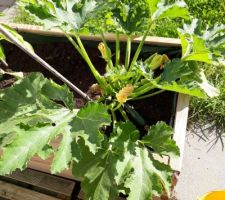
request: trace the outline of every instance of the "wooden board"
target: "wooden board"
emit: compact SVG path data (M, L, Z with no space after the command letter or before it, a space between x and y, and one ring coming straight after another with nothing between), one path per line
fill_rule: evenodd
M23 171L18 170L13 173L10 175L4 177L8 182L10 181L14 182L16 181L25 184L30 185L38 191L46 192L49 193L54 194L57 196L59 196L64 199L70 199L71 196L75 187L75 182L55 176L54 176L29 169L27 169Z
M2 181L0 181L0 199L17 200L61 200L58 198L52 197L41 193L24 188L19 186L15 185Z
M174 126L174 133L173 138L178 146L180 150L180 157L171 159L170 160L169 162L173 170L176 171L180 172L182 168L182 163L184 155L185 140L186 134L187 124L188 118L189 106L190 96L182 94L179 94L177 104L175 121Z
M29 162L28 164L28 168L34 169L40 171L48 173L50 173L50 168L53 158L53 157L50 158L46 160L43 160L37 156L34 156ZM57 174L58 176L63 177L70 179L74 179L74 176L73 178L71 170L65 170L59 174Z
M29 33L46 36L52 36L65 37L62 31L57 28L54 28L48 31L44 30L45 29L41 26L32 25L24 24L9 23L8 25L15 29L19 32ZM170 47L180 47L181 45L180 39L168 38L158 37L154 37L150 36L146 38L145 44L149 44L161 46ZM101 41L101 36L97 35L85 35L81 36L81 39L85 40L94 41ZM107 41L114 41L117 39L116 38L115 34L106 34L105 37ZM142 37L133 37L132 42L134 43L138 43L141 41ZM122 35L120 37L121 42L122 41L126 41L127 37L128 36Z
M68 180L51 175L46 174L41 172L38 172L34 170L27 169L22 172L18 170L9 176L0 176L0 199L11 200L57 200L84 200L84 194L81 190L79 184L78 187L74 187L78 182ZM153 196L153 200L165 200L164 198L154 197ZM127 198L119 197L115 200L124 200ZM51 194L52 191L58 194ZM46 190L40 190L40 188L44 189Z

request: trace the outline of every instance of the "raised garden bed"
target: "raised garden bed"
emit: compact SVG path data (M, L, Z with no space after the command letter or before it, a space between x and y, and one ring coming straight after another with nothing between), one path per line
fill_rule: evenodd
M85 63L78 53L74 51L72 46L66 40L63 36L62 32L57 29L49 31L45 31L41 26L15 24L10 24L14 29L23 34L24 37L33 44L36 53L47 61L72 82L84 91L88 91L88 89L95 81L93 76L89 72L89 70ZM182 163L188 114L189 96L182 94L178 94L171 92L166 92L150 99L149 99L133 104L136 108L147 121L149 125L154 124L158 121L162 120L174 127L174 133L173 137L179 147L181 156L177 159L163 158L165 162L169 162L174 171L180 172L182 167ZM8 56L8 62L11 70L16 71L22 71L26 73L37 71L42 73L60 83L55 77L41 66L35 61L20 50L12 45L5 45L5 51ZM142 57L148 57L155 52L168 54L170 56L180 56L180 43L178 39L163 38L155 37L147 37ZM88 48L88 52L91 56L93 62L98 68L98 70L104 73L105 63L101 57L97 49L97 45L100 40L99 36L82 36ZM37 156L36 156L29 162L28 167L45 172L50 172L50 165L53 158L49 158L48 160L43 160ZM70 178L73 178L70 169L57 175ZM79 108L84 104L84 100L75 94L76 101ZM8 84L12 84L10 80L5 80L0 83L0 87L4 87ZM107 40L112 42L115 41L115 35L106 35ZM134 44L140 42L141 38L138 37L133 39ZM59 143L60 139L56 139L53 145L57 147ZM126 37L125 37L120 40L125 41Z
M181 41L181 46L177 40L147 37L151 32L159 19L168 18L177 18L190 19L189 13L184 2L180 1L173 3L158 0L154 1L86 1L75 2L50 0L38 2L21 0L20 5L41 23L51 31L45 31L35 26L23 26L13 25L19 32L23 32L25 38L33 43L35 50L13 30L5 25L0 25L1 38L14 44L58 78L57 80L29 58L12 47L6 47L6 52L11 55L11 60L6 61L2 47L0 57L1 61L7 66L8 61L12 69L22 71L28 76L23 77L21 73L8 72L6 68L1 69L1 77L5 77L2 86L6 87L14 81L6 79L9 74L19 80L11 87L1 91L0 98L3 114L0 118L1 145L4 149L0 161L0 174L4 175L27 166L27 161L29 167L59 175L71 178L71 171L76 180L81 181L81 187L86 199L101 200L113 200L120 196L126 197L130 200L142 200L151 199L156 196L170 196L173 184L172 177L174 171L180 171L182 162L186 126L187 122L189 95L201 98L219 96L219 91L208 82L203 71L199 67L199 62L213 63L220 63L222 58L220 50L222 39L220 34L223 27L216 27L216 30L208 29L204 32L199 31L200 25L197 19L178 30ZM73 94L59 79L68 85L75 93ZM77 53L73 53L72 46L84 60L83 62ZM87 33L98 36L85 36L81 33ZM44 73L29 73L32 71L40 71ZM105 33L114 32L115 36ZM66 37L71 45L65 42ZM46 61L40 58L37 53L43 57ZM60 29L50 29L56 26ZM134 37L140 34L144 37ZM22 64L18 64L21 58ZM210 38L211 34L215 41Z

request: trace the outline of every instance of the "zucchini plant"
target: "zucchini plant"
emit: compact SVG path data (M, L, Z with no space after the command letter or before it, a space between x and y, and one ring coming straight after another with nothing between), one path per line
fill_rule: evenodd
M71 167L74 177L82 182L81 187L85 194L85 199L102 200L115 199L121 194L125 195L130 200L146 200L162 194L170 195L172 170L170 166L157 160L154 155L175 157L179 155L179 149L172 138L173 130L170 126L163 122L159 122L147 129L145 133L137 128L146 125L145 119L129 105L129 101L136 101L154 96L165 91L170 91L182 93L202 98L218 96L219 91L208 83L203 71L199 68L198 63L203 62L215 64L224 62L223 52L225 47L224 26L217 25L206 30L201 30L199 21L190 17L185 2L181 0L172 3L162 0L107 0L102 1L88 0L20 0L19 5L25 9L37 22L43 24L47 30L54 27L61 29L64 34L86 62L96 80L96 84L90 88L98 92L98 95L79 110L74 109L74 101L73 94L66 86L62 86L46 78L41 73L36 73L23 77L10 73L18 79L12 86L0 91L0 146L3 151L0 161L0 175L8 174L17 169L24 169L28 161L35 155L39 155L43 160L54 154L51 170L53 175ZM166 55L154 54L145 60L139 58L145 41L157 21L164 18L181 18L188 21L192 20L192 24L184 24L184 28L178 30L182 45L182 57L178 59L171 59ZM101 74L97 71L90 58L80 37L83 34L99 34L103 40L98 47L102 57L106 63L106 74ZM107 32L114 32L116 38L114 55L107 42L105 36ZM120 38L124 33L127 37L125 55L125 60L121 59L121 51ZM131 53L132 39L136 36L143 36L134 54ZM32 51L30 47L17 33L5 25L0 25L4 28L9 30L20 42ZM59 148L52 148L51 141L57 137L62 137ZM5 61L4 50L0 50L1 60ZM7 39L4 35L0 35L2 39ZM7 73L1 70L2 74ZM155 72L160 70L160 74Z

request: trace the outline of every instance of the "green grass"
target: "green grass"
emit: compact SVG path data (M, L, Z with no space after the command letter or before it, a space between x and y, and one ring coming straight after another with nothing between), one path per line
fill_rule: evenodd
M208 25L211 26L215 24L216 23L221 23L225 24L225 5L224 0L185 0L189 7L191 14L197 18L201 19L204 25Z
M202 20L202 23L203 27L210 26L212 26L217 23L224 24L225 24L225 4L224 0L185 0L189 8L189 10L192 16L194 16L194 17ZM159 21L153 33L155 35L163 37L170 37L174 38L178 37L177 31L176 31L178 27L182 27L182 24L180 20L173 21L165 19L166 20L163 20ZM176 0L169 0L167 1L173 2Z
M16 23L25 24L38 25L38 23L36 23L34 17L30 16L28 13L27 14L23 8L18 8L18 13L20 13L16 16L15 17L13 21Z
M190 118L193 122L197 121L203 124L209 123L213 126L219 128L218 131L221 133L225 133L225 66L216 66L204 65L203 67L209 79L216 87L220 89L220 96L216 98L210 99L210 98L201 100L203 99L192 98L191 105L191 111Z
M154 28L153 33L152 31L152 35L154 35L158 36L163 37L178 38L178 35L177 28L180 27L180 23L181 24L179 20L174 21L167 19L162 19L164 20L160 20Z

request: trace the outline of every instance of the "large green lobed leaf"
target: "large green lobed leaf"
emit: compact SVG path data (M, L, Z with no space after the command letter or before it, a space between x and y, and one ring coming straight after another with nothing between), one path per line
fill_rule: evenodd
M28 50L32 52L34 51L33 48L28 42L24 41L23 37L19 34L13 29L5 24L2 24L0 23L1 28L4 29L10 33L15 40L24 47ZM6 58L3 47L0 42L0 61L3 62L4 65L7 65L6 60ZM5 40L9 42L12 42L2 33L0 33L0 41Z
M225 63L225 59L224 55L225 49L225 26L216 24L212 27L210 28L208 27L204 30L202 30L200 21L196 19L195 19L189 24L184 24L184 25L183 29L178 29L178 30L182 45L182 60L186 61L191 60L203 62L211 64L220 64L224 65Z
M175 141L171 140L171 138L173 134L173 129L162 122L158 122L156 125L152 126L148 132L148 133L142 140L143 143L153 149L154 149L154 152L159 154L162 155L175 156L173 157L179 156L179 149L176 145Z
M97 154L93 154L88 151L87 148L82 148L82 144L80 142L81 157L80 161L73 164L73 173L75 177L79 177L83 181L81 187L85 194L85 199L91 199L95 200L99 199L103 200L108 199L116 199L120 193L127 194L129 199L134 200L138 199L142 200L151 199L153 195L159 196L164 189L169 195L171 184L171 178L172 171L170 167L154 159L151 152L147 147L143 145L145 140L153 144L159 136L161 139L161 150L160 147L156 148L156 153L169 153L171 156L180 154L175 142L172 142L171 135L171 129L166 124L162 122L156 125L153 129L158 129L157 133L141 142L137 139L140 137L139 132L131 122L121 123L116 124L115 131L109 139L109 141L105 140L104 144Z
M203 71L199 69L198 64L194 61L184 61L177 59L173 59L165 64L164 69L162 73L158 82L152 80L152 84L156 87L160 89L172 91L190 95L195 96L201 98L211 97L215 97L219 95L219 90L217 89L208 82L205 76Z
M178 18L189 19L190 17L190 15L186 4L185 1L181 0L178 0L173 3L168 3L168 1L164 0L148 0L148 1L152 16L151 15L152 20L157 20L165 18L169 18L171 19Z
M27 77L20 79L11 87L0 91L0 145L3 150L3 154L0 159L0 175L8 174L17 169L23 169L31 158L36 154L40 155L45 159L54 151L54 159L51 168L52 173L57 173L69 167L72 157L72 148L73 140L84 140L89 149L95 149L96 146L101 147L101 140L97 140L102 136L98 129L105 125L111 124L110 118L106 106L92 102L79 111L73 109L73 95L66 86L60 86L52 81L45 78L40 73L33 73ZM56 137L62 134L62 140L58 148L53 151L47 145ZM86 122L90 125L85 126Z
M94 0L85 0L81 1L65 0L61 1L61 0L20 0L19 3L20 6L26 9L26 10L30 15L34 17L37 22L42 24L48 29L54 27L58 27L62 28L67 31L74 30L80 30L84 25L89 17L89 15L95 11L97 4L98 3Z

